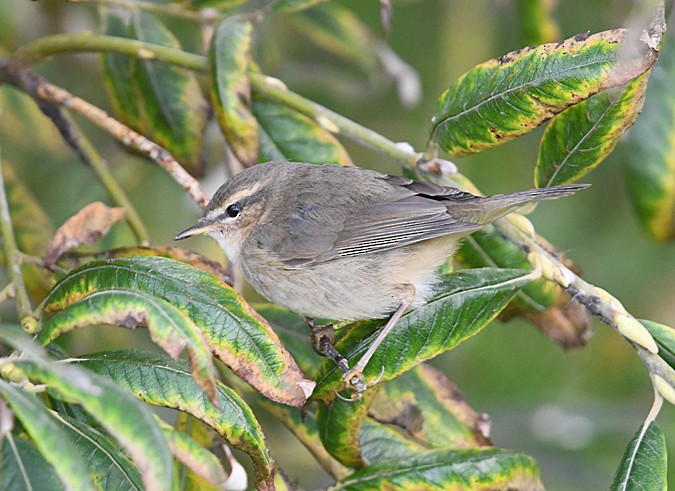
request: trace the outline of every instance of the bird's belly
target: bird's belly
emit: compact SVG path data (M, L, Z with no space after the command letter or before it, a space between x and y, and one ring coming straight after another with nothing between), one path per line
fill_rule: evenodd
M413 308L426 303L432 295L434 286L438 281L437 269L455 249L457 240L445 237L426 241L389 251L352 257L342 257L329 261L289 268L280 264L268 263L267 268L258 268L255 273L242 268L244 275L254 288L272 302L303 315L336 320L355 320L386 317L398 308L405 299L407 285L411 284L417 289Z

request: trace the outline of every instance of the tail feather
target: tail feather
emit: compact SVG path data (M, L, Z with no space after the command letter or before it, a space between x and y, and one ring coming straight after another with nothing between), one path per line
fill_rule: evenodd
M489 223L508 214L529 203L560 198L571 195L578 191L586 188L590 186L589 184L571 184L544 188L533 189L512 193L495 195L483 198L480 202L480 206L472 212L471 221L483 224Z

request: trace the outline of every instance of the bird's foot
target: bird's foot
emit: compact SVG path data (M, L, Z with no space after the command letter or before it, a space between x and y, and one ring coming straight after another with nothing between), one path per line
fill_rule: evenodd
M345 388L350 392L350 397L345 397L336 392L337 397L344 402L357 402L361 400L365 391L370 388L378 384L383 378L385 370L383 365L379 378L370 384L366 384L363 378L362 370L356 367L347 371L343 371L343 380L345 384Z

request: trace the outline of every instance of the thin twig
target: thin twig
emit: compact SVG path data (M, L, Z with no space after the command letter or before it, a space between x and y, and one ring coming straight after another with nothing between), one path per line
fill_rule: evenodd
M89 52L94 51L119 53L134 57L164 62L201 72L206 72L208 65L205 57L180 50L126 38L88 33L79 34L62 34L44 37L23 46L13 54L16 59L24 63L32 63L54 54L68 52ZM315 120L327 130L359 142L397 160L413 170L423 158L423 154L416 152L407 144L398 144L386 138L380 134L287 89L282 82L277 79L254 73L250 73L251 88L259 94L288 106Z
M85 32L72 34L60 34L42 37L17 49L12 56L18 63L25 64L33 63L59 53L92 52L109 52L118 53L145 60L154 60L168 63L204 73L207 69L207 59L203 56L194 54L178 49L126 38Z
M401 162L413 170L422 158L423 154L415 152L410 145L405 143L399 144L391 141L380 134L353 121L325 107L288 90L281 80L255 73L250 73L249 77L252 89L259 94L292 108L316 121L325 129L333 133L345 136Z
M85 165L91 168L115 205L122 207L125 211L126 220L137 239L141 245L148 245L150 241L149 233L133 205L122 188L111 173L106 162L72 118L51 102L41 101L40 105L42 110L52 121L59 131L66 142L75 152Z
M381 135L287 89L281 81L252 72L250 79L253 90L265 96L290 107L314 119L326 129L352 139L392 157L411 168L416 168L425 156L404 144L398 144L387 139ZM25 46L15 54L25 60L36 60L53 53L65 51L104 51L125 53L131 56L153 59L204 72L207 68L206 59L201 56L137 41L107 36L78 34L72 35L52 36ZM504 236L533 254L535 260L547 261L550 268L565 272L564 277L546 276L551 280L568 289L595 315L619 330L614 320L618 315L628 315L618 301L602 290L582 280L537 242L534 236L529 237L529 233L505 218L496 222ZM461 187L477 193L476 187L461 174L443 176L443 180L452 182ZM657 355L649 353L630 339L626 338L635 349L651 370L655 365L651 358L662 360ZM667 376L667 380L675 387L675 377ZM58 101L64 98L49 95ZM55 87L53 92L64 91ZM661 370L665 370L662 364L658 364ZM434 171L435 167L431 165L430 170Z
M171 16L205 24L213 24L225 17L215 9L202 9L195 11L188 10L181 4L167 4L150 2L139 0L67 0L73 3L84 3L103 4L124 7L130 9L144 10L144 11Z
M4 81L24 91L39 102L44 101L63 106L78 114L111 134L124 145L137 151L154 161L164 168L176 182L182 186L200 207L204 208L208 202L208 198L198 183L175 159L167 150L121 123L101 109L71 94L67 91L48 82L33 72L14 63L9 59L0 57L0 81Z

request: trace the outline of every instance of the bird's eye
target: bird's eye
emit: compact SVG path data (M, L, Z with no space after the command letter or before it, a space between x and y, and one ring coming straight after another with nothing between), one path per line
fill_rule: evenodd
M241 212L241 206L237 203L235 203L228 206L225 211L228 216L232 218L234 218L238 216Z

